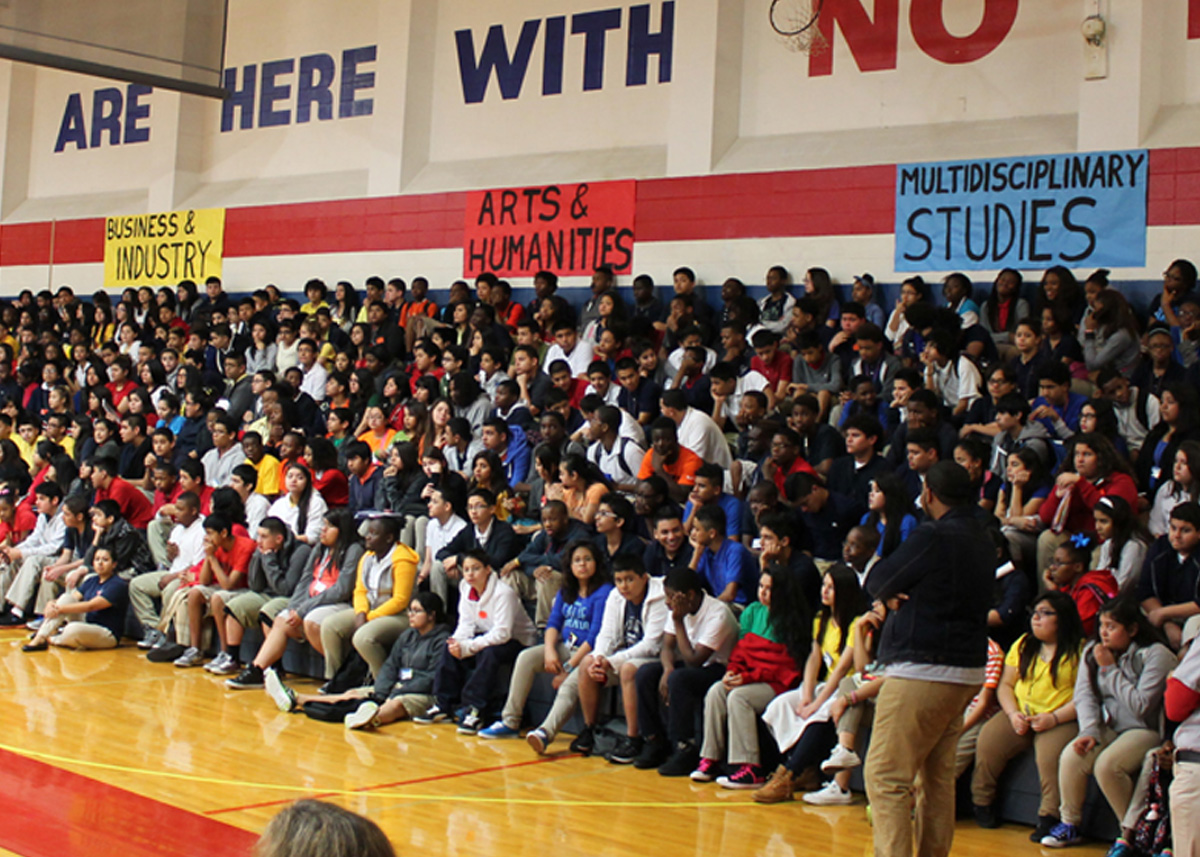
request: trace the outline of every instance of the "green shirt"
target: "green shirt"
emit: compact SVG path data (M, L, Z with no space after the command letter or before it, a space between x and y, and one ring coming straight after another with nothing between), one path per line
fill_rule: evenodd
M760 602L755 602L748 605L741 615L740 620L740 636L744 637L748 634L752 633L764 638L773 642L781 642L772 627L769 616L769 607Z

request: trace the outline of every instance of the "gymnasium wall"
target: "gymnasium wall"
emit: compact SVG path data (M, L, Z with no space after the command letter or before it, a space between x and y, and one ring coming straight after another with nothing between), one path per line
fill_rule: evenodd
M1131 218L1144 245L1121 254L1113 274L1143 298L1171 257L1197 255L1200 230L1200 4L1195 0L915 0L827 0L819 25L823 49L795 53L768 27L768 0L647 0L608 5L598 0L355 0L231 0L225 82L234 95L225 102L11 63L0 63L0 294L69 283L88 293L103 284L105 216L225 208L223 276L233 292L272 283L294 292L311 276L360 282L368 275L427 276L438 290L470 269L464 251L504 189L516 189L511 213L540 228L525 188L560 188L560 215L576 202L614 219L613 239L581 247L575 266L544 264L575 272L564 283L583 288L589 263L602 260L666 284L674 267L688 263L708 285L732 275L759 284L768 265L825 266L843 283L864 270L892 286L913 268L898 265L895 238L898 170L915 163L1149 150L1139 186L1145 210ZM1097 10L1106 18L1103 78L1086 80L1080 21ZM1016 265L1032 276L1051 263L1044 252L1024 251ZM1008 258L975 266L971 276L986 284ZM519 294L530 282L528 257L510 273ZM958 266L930 261L927 279ZM1101 254L1071 265L1085 275Z

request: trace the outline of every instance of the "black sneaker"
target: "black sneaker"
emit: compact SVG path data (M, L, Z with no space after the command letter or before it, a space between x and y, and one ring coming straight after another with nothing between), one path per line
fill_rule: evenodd
M471 735L475 735L483 726L483 716L477 709L471 708L461 719L457 728L458 734Z
M688 776L696 768L699 761L699 754L695 746L690 743L684 743L677 746L675 751L666 762L658 767L658 773L663 776L670 777L679 777Z
M985 829L991 829L998 828L1000 825L995 809L992 805L973 805L973 811L975 820L978 826Z
M1029 837L1031 842L1040 843L1043 838L1049 835L1051 831L1058 823L1059 819L1054 816L1047 816L1039 815L1037 824L1034 830Z
M15 627L24 625L28 620L9 611L0 615L0 627Z
M252 664L243 669L236 677L229 678L225 682L225 686L231 690L254 689L263 688L265 684L264 670L256 665Z
M453 717L450 712L439 705L435 704L424 713L413 717L413 723L425 725L438 723L453 722Z
M147 660L156 663L172 663L186 651L186 647L175 643L167 643L167 644L150 650L147 654Z
M595 744L595 739L593 727L589 725L585 725L583 729L570 744L569 748L571 752L581 754L585 756L590 756L594 750Z
M669 748L665 739L658 737L645 739L639 754L633 762L635 768L642 769L656 769L666 762L670 754ZM690 773L690 769L686 773Z
M636 760L642 751L644 742L640 736L634 737L627 736L618 736L614 747L606 757L609 762L615 764L631 764Z

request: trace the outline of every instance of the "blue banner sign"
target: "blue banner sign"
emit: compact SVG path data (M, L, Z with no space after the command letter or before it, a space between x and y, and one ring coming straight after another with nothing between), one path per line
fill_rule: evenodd
M1148 159L1147 150L1134 150L897 165L895 219L895 266L897 271L985 270L1056 265L1087 267L1141 267L1145 265Z

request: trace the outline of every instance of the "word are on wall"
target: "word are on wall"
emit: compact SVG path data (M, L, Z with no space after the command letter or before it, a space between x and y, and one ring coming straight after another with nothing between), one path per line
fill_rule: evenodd
M112 217L106 219L104 254L105 287L120 287L144 285L176 285L182 278L202 282L207 276L221 276L225 211L219 208Z
M1146 254L1148 154L1143 150L901 165L897 167L895 230L895 265L897 271L982 270L1030 264L1119 267L1142 267Z
M542 43L542 96L557 95L563 92L565 55L568 19L565 15L524 21L510 54L504 26L500 24L491 25L477 56L473 32L469 28L456 31L455 36L460 74L465 102L470 104L483 102L491 79L495 75L502 100L518 99L523 88L534 49L540 34ZM658 56L658 83L668 83L671 79L674 33L674 0L661 3L658 30L651 32L650 4L632 6L628 11L628 21L625 86L644 86L648 80L650 55ZM586 91L603 89L605 57L609 31L620 30L624 25L623 10L619 7L573 14L570 18L570 35L583 37L582 89Z
M342 51L340 68L331 54L321 53L242 66L240 86L238 68L225 69L223 85L229 94L222 104L221 132L234 131L236 113L238 130L276 126L307 123L313 118L323 121L335 119L340 119L373 115L373 99L360 97L358 92L375 88L375 73L361 67L376 61L377 46L371 45Z
M124 91L115 87L99 88L92 93L90 123L85 112L82 93L72 93L67 100L54 149L56 153L63 152L69 144L79 150L102 147L107 134L107 145L112 146L145 142L150 139L150 128L145 125L150 116L150 105L144 101L152 91L151 87L139 84L129 84Z
M502 277L531 276L542 270L551 270L561 275L588 275L601 266L611 266L616 273L629 273L632 259L636 189L634 180L480 191L468 194L464 238L464 276L471 278L488 270Z
M972 63L988 55L1002 43L1011 31L1018 13L1019 0L984 0L980 22L971 33L952 34L945 23L944 12L950 0L910 0L908 22L910 32L919 50L933 60L950 65ZM874 0L873 14L868 13L862 0L825 0L816 24L825 42L832 45L835 28L840 31L860 71L865 72L897 69L900 0ZM809 75L815 77L833 74L834 50L809 51Z

